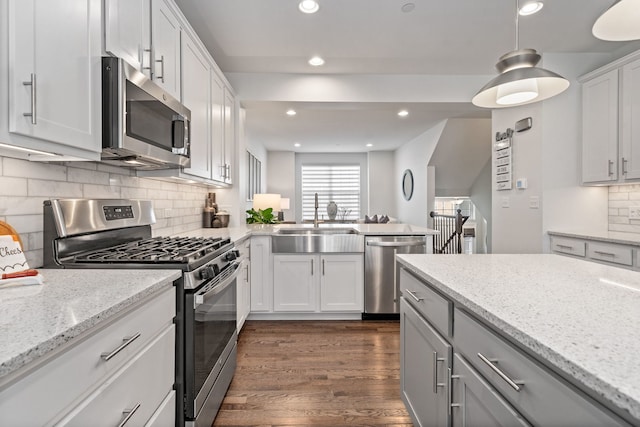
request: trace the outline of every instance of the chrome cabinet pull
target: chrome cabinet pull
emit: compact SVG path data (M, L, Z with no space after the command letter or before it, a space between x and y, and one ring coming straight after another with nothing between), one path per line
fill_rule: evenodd
M322 259L322 274L324 277L325 273L325 261L326 260Z
M433 353L432 363L433 371L433 390L434 394L438 394L438 387L444 387L447 385L444 383L438 383L437 380L437 363L439 362L443 362L446 360L443 358L438 358L437 352L435 350Z
M249 283L249 265L245 265L245 274L246 272L245 278L245 282Z
M602 251L594 250L594 254L595 253L599 255L603 255L606 256L614 257L617 255L613 253L607 252Z
M628 159L625 159L623 156L622 161L622 174L626 175L627 173L627 169Z
M30 77L30 81L24 81L23 84L25 86L30 86L31 91L30 95L31 101L31 111L28 113L23 113L23 117L31 117L31 124L35 125L37 124L36 105L36 74L31 72Z
M615 163L611 160L609 160L608 163L608 175L611 176L613 175L613 172L612 168L614 164Z
M103 353L99 356L105 361L108 361L129 345L138 338L139 338L141 334L139 332L129 337L125 337L122 344L112 351Z
M139 408L142 404L138 403L132 409L123 411L124 418L122 420L118 425L118 427L123 427L130 419Z
M144 54L145 52L149 53L149 57L150 61L149 62L151 63L151 58L152 54L151 53L151 49L143 49L143 53L141 63L141 69L144 70L149 70L150 74L152 73L151 64L149 66L144 66Z
M164 55L161 55L161 59L159 60L155 60L156 64L157 63L159 62L161 66L161 74L160 76L156 76L155 79L159 79L163 82L161 83L165 83L164 76L165 72L164 67Z
M311 259L311 275L315 274L314 273L314 261L315 260Z
M511 387L516 391L519 392L524 385L522 382L517 382L513 380L508 376L500 369L496 366L494 362L490 361L490 360L480 353L477 353L477 356L486 364L497 374Z
M452 375L452 369L448 367L447 388L448 386L447 395L447 400L448 414L451 415L452 413L452 408L456 408L461 407L461 403L452 403L453 396L452 398L453 391L452 384L452 380L460 378L460 375Z
M424 298L420 297L419 297L413 292L407 289L405 289L405 293L406 291L416 302L420 302L424 300Z
M569 249L573 249L573 246L558 244L557 243L557 247L562 248Z

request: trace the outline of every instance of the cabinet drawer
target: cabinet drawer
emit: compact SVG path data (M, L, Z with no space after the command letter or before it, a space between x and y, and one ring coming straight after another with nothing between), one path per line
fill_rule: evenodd
M167 427L176 425L176 391L172 390L165 398L154 414L152 416L145 425L145 427Z
M558 237L551 237L551 250L555 252L585 257L585 242L580 240Z
M59 426L80 426L99 425L110 426L119 425L127 415L127 411L133 411L126 426L142 426L149 420L173 386L174 380L175 358L175 326L171 325L153 340L151 344L138 354L128 363L111 377L99 388L60 422Z
M162 330L172 324L172 320L175 315L175 288L171 287L153 299L147 301L127 314L95 332L28 375L15 384L0 392L0 424L16 426L25 425L23 412L33 407L33 402L42 402L37 411L29 411L29 425L44 425L68 411L73 404L81 400L94 388L117 370ZM107 361L102 358L100 354L112 352L123 343L123 338L131 336L140 332L140 336Z
M589 242L587 252L588 257L592 259L624 265L631 266L633 262L632 259L632 248L613 244Z
M550 425L614 426L626 424L595 402L592 402L520 351L460 310L455 309L454 333L456 345L462 355L522 414L535 425ZM515 384L509 385L506 378L511 379ZM498 370L507 377L499 376ZM514 388L519 387L519 392Z
M426 283L425 284L403 268L400 273L400 289L403 296L408 301L434 326L443 334L450 337L452 334L452 303L433 290Z

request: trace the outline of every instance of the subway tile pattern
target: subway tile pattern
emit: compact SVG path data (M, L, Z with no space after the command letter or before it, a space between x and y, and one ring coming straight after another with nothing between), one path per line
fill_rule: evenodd
M0 156L0 220L7 222L19 233L24 244L26 257L31 267L41 267L43 260L43 201L52 198L120 198L145 199L153 201L157 222L152 226L153 236L172 235L202 228L202 211L208 188L200 186L161 181L135 176L135 172L122 168L91 162L42 163Z
M629 219L629 208L634 207L640 208L640 184L634 184L632 185L624 185L610 186L608 199L609 216L608 227L609 231L628 233L634 237L640 238L640 219Z

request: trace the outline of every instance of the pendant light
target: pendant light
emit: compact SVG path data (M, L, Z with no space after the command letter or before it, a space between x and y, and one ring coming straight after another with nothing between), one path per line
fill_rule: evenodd
M640 39L640 0L619 0L614 4L599 17L594 24L592 30L593 35L600 39L610 41L626 41Z
M566 90L569 86L569 81L557 74L536 66L542 57L533 49L519 49L519 43L518 0L516 1L515 40L515 50L507 53L499 58L496 68L500 74L484 86L471 100L474 105L487 108L500 108L511 107L533 103L552 97Z

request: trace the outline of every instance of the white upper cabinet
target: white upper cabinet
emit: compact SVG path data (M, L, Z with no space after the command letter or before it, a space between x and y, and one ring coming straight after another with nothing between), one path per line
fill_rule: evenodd
M622 116L621 130L623 169L622 173L626 179L640 179L640 58L622 67L622 90L621 94Z
M102 0L8 0L9 102L9 132L56 143L43 148L53 153L71 153L65 148L58 151L57 147L76 148L80 157L97 161L101 147L101 20ZM16 143L10 137L8 143Z
M105 51L124 60L137 69L149 75L150 67L151 37L150 30L150 0L105 0L104 24L105 36Z
M151 76L154 81L175 98L181 100L180 86L181 80L181 58L180 54L181 42L181 28L179 20L174 11L166 0L152 0L151 21L151 39L152 43L151 72Z
M183 103L191 112L191 166L184 169L186 173L209 179L212 179L212 156L210 127L211 123L211 105L210 76L211 68L205 56L191 39L183 35L182 39Z
M583 84L582 88L583 100L583 182L588 183L592 182L613 181L617 180L618 150L618 70L613 70Z
M225 90L224 83L213 70L211 76L211 94L212 104L211 108L212 126L212 151L213 173L212 178L217 181L224 182L226 172L224 156L224 94Z
M584 184L599 184L633 182L640 180L640 50L582 77L582 132L583 145L582 156L582 180Z
M235 97L229 89L225 87L224 96L224 133L223 154L224 182L228 184L232 184L232 166L234 164L234 158L235 138L236 134L235 129L236 120Z

